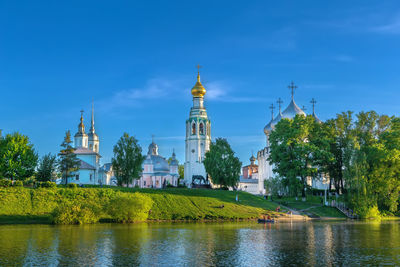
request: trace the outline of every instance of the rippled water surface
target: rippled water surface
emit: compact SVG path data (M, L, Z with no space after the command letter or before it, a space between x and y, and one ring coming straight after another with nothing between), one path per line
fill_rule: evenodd
M363 222L308 222L306 223L283 223L272 225L261 225L254 223L247 223L147 224L119 225L104 224L76 226L21 225L9 226L0 226L0 266L173 266L273 266L308 265L327 266L338 265L342 266L363 265L400 265L400 222L367 223Z

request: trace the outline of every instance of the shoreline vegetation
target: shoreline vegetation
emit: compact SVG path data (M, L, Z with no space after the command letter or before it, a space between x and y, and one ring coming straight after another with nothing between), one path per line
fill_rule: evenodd
M276 212L276 208L281 204L266 200L262 197L239 191L175 188L170 188L161 190L153 189L143 189L115 187L63 188L65 187L49 188L6 187L0 189L0 224L78 224L110 222L118 223L175 221L186 222L209 221L245 221L256 220L264 215L269 215L279 221L301 221L313 219L345 219L344 216L332 211L330 207L316 207L319 213L300 212L300 215L294 214L290 216L286 207L281 205L281 212ZM237 194L239 201L235 202Z

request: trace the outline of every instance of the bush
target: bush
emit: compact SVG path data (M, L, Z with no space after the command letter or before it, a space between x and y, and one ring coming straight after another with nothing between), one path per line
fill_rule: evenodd
M381 216L381 215L377 206L367 207L369 206L363 205L355 208L355 213L361 217L359 218L367 219L380 218Z
M16 187L22 187L23 186L23 182L18 180L16 181L14 181L13 186Z
M43 188L56 188L57 186L58 185L54 182L48 181L44 182L40 182L38 183L38 187Z
M26 186L33 187L34 183L35 183L35 179L32 177L30 177L24 180L23 181L23 185Z
M73 183L69 183L68 186L68 188L77 188L77 184Z
M130 222L143 221L148 218L149 212L152 206L152 201L150 198L139 193L135 193L133 194L128 194L120 195L115 198L111 200L108 206L108 212L114 221L119 222Z
M96 208L87 204L63 203L55 208L52 213L53 223L58 224L76 224L95 223L99 221L100 215L100 211Z
M8 179L2 178L4 179L0 179L0 187L10 187L12 185L12 181Z
M19 187L12 187L8 188L0 188L0 215L24 215L31 214L32 210L31 197L30 190L25 188Z

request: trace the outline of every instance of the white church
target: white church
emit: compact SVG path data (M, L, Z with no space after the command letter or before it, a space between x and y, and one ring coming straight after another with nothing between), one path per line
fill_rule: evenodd
M301 108L296 105L294 98L294 90L298 87L292 82L290 86L288 86L291 91L291 100L289 104L283 112L281 109L281 104L283 103L281 99L277 101L279 109L278 111L278 115L274 118L273 109L273 105L271 106L272 114L270 122L266 125L264 129L264 133L266 136L266 146L262 150L258 151L257 155L258 167L258 194L265 194L264 181L274 177L273 166L268 159L270 151L269 140L269 135L279 121L284 118L289 119L293 119L297 114L301 115L306 116L306 114ZM329 185L329 181L325 176L320 180L312 180L310 177L307 181L308 185L318 189L324 189ZM313 110L311 115L317 120L315 121L321 122L319 118L315 115L315 105L316 101L312 99Z
M100 160L101 156L99 153L99 138L95 131L94 122L94 110L92 106L91 127L88 134L85 131L85 126L83 120L83 111L81 111L81 115L80 122L78 126L78 131L74 137L75 154L80 161L80 165L78 170L73 173L73 177L68 178L68 183L85 184L100 184L104 182L100 178L99 172L100 168Z

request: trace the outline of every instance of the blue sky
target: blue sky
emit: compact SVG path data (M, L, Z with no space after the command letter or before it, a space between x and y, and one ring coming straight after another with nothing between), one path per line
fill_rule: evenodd
M89 129L91 101L95 104L96 128L101 140L101 152L104 162L110 161L114 144L124 132L135 135L146 153L153 133L163 156L168 157L175 147L179 161L184 160L184 142L185 124L191 105L190 89L195 84L196 64L201 64L202 81L207 90L206 104L211 121L213 138L226 137L244 164L248 162L252 149L255 153L265 145L263 128L270 119L269 105L281 96L286 107L291 97L287 85L293 80L299 87L295 95L296 103L311 112L310 100L314 97L317 101L316 112L323 121L344 110L371 110L390 115L399 115L400 54L400 3L396 1L363 1L71 1L0 1L0 127L6 133L18 131L29 136L39 154L58 152L66 130L76 133L81 109L85 109L85 122Z

